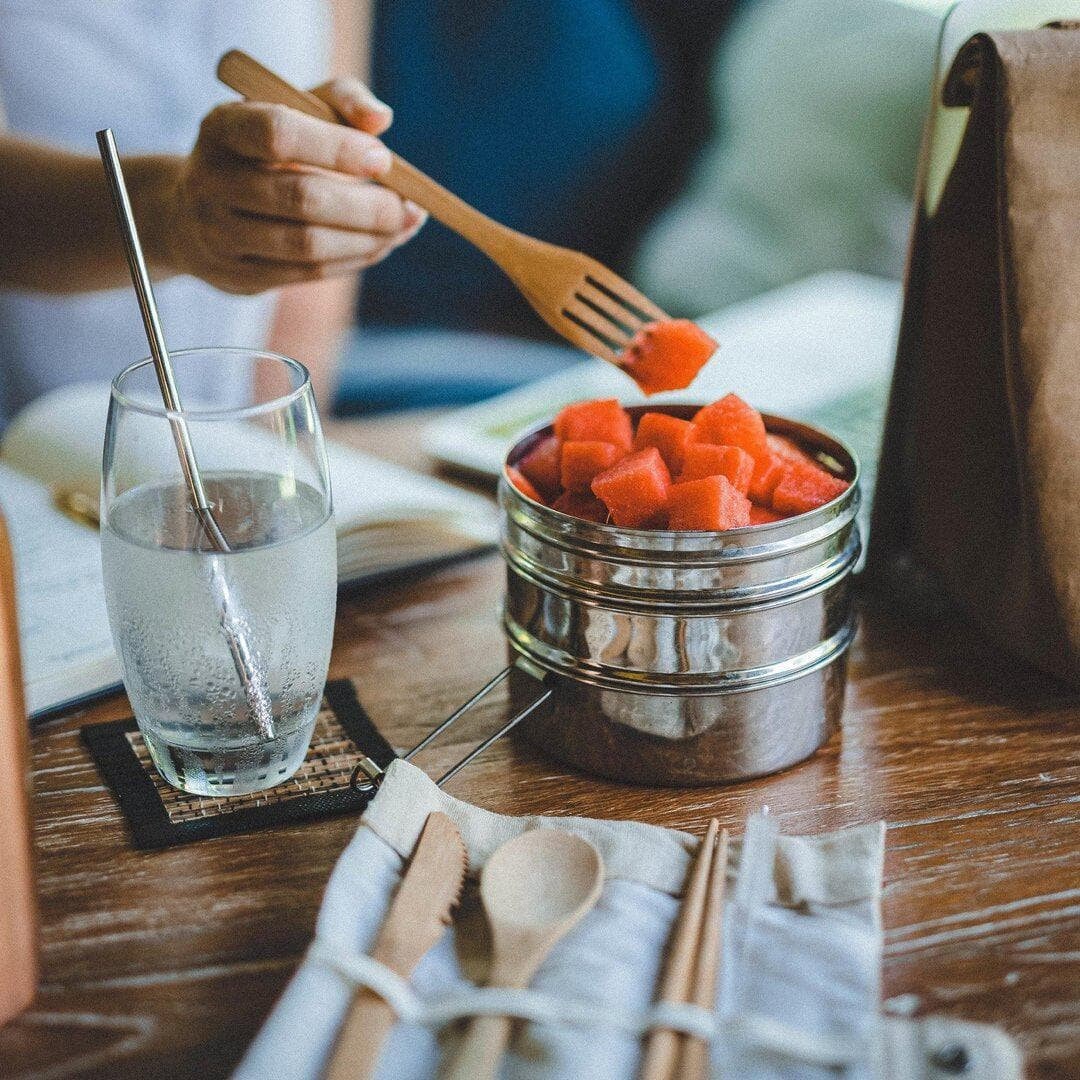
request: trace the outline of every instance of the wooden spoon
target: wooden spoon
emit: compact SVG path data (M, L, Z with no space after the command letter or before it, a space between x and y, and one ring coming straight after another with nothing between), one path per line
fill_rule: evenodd
M487 985L514 989L527 987L542 962L554 947L596 903L605 877L601 856L592 844L570 832L543 828L524 833L501 845L486 863L481 875L480 894L491 931L492 959ZM480 1016L471 1023L461 1047L444 1075L451 1080L483 1080L494 1076L510 1032L511 1018L499 1016Z

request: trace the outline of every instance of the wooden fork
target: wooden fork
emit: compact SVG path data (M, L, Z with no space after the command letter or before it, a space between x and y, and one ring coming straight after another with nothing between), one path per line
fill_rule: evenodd
M537 313L555 330L574 345L621 368L620 356L643 324L668 318L664 311L599 262L579 252L540 241L505 226L484 215L395 154L390 169L377 182L418 205L485 253L506 273ZM341 124L342 120L323 100L288 83L246 53L234 49L222 56L217 69L218 79L250 100L286 105L321 119Z

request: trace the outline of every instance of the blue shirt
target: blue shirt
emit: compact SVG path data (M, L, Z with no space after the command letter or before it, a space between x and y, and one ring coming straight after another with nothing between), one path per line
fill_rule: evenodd
M703 127L705 69L729 1L705 0L384 0L377 8L373 78L375 91L396 110L387 144L469 202L505 224L549 241L579 248L617 268L624 265L640 230L678 182ZM530 332L541 327L512 287L482 254L434 222L409 245L366 273L360 298L366 324L417 324Z

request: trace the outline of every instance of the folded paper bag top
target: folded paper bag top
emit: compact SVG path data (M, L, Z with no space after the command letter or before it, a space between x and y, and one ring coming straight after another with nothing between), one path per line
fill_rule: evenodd
M919 191L892 396L878 487L869 568L879 578L901 566L927 575L966 610L989 636L1006 650L1067 681L1080 684L1080 259L1080 189L1075 166L1080 156L1080 31L1069 26L978 35L962 48L943 87L943 105L971 107L963 141L936 208L928 214L925 191ZM931 122L922 152L933 153Z

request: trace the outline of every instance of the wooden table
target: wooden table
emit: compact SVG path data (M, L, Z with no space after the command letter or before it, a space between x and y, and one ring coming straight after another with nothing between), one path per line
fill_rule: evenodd
M779 776L722 789L660 790L617 785L572 773L514 741L505 741L450 783L450 792L487 808L515 814L548 812L634 818L699 832L710 815L738 831L748 813L767 803L789 832L810 832L879 819L887 820L884 998L908 995L919 1010L997 1023L1019 1038L1035 1077L1080 1077L1080 739L1080 699L1004 661L953 622L926 624L870 609L856 643L843 732L815 758ZM357 824L349 816L145 854L131 851L118 810L77 738L81 724L126 716L126 702L118 697L87 712L47 723L33 739L33 782L42 911L43 977L36 1007L0 1033L0 1075L216 1077L233 1068L300 959L310 939L323 884ZM504 650L496 615L503 577L497 557L342 604L331 675L359 677L365 707L393 743L409 745L492 675ZM337 436L416 465L415 416L338 427ZM458 755L470 736L465 729L422 762L432 771ZM493 725L505 706L498 697L477 715L476 727Z

